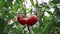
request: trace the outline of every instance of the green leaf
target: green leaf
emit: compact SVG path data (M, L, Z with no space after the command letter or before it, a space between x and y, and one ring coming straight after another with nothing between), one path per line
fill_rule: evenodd
M34 2L35 1L31 0L30 1L32 5L33 6L34 6Z
M60 0L54 0L52 1L55 5L56 4L60 3Z
M21 31L20 30L15 28L16 29L12 29L12 34L21 34Z
M0 8L4 7L5 5L4 1L0 1Z
M4 19L0 17L0 34L4 34L4 31L5 23Z
M7 0L6 5L6 7L12 6L12 1L14 0Z

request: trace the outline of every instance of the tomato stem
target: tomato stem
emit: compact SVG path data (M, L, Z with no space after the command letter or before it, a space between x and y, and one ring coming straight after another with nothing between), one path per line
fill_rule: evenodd
M29 34L33 34L35 33L31 30L29 25L27 25L27 26L29 33Z
M31 34L30 28L28 24L27 27L29 31L30 34Z

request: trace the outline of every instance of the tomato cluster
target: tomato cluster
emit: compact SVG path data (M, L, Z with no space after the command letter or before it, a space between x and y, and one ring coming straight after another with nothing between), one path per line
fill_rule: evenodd
M25 18L21 16L18 16L17 19L19 23L23 25L27 24L27 25L31 26L37 23L38 19L38 17L34 15L28 18Z

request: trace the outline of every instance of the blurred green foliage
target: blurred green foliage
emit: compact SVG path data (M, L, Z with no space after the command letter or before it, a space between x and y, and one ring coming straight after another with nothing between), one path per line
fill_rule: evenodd
M31 28L34 32L36 34L60 34L60 8L56 5L60 3L60 0L57 0L49 1L49 4L44 2L41 4L36 4L38 3L34 4L33 0L30 0L30 1L32 5L35 9L35 13L34 11L35 15L37 15L39 18L39 20L37 24L33 26L31 26ZM28 29L27 31L26 26L24 26L20 24L19 24L17 20L12 20L15 22L12 24L8 25L8 21L17 17L18 14L24 14L25 12L23 4L24 1L25 3L25 0L14 0L16 1L12 0L0 0L0 34L29 34ZM33 12L30 8L26 9L29 11L32 16L32 12ZM50 10L49 12L50 8L54 8L54 12L52 13ZM45 14L46 11L48 14L49 15L51 16L47 16L43 15ZM30 10L31 10L31 11L30 12Z

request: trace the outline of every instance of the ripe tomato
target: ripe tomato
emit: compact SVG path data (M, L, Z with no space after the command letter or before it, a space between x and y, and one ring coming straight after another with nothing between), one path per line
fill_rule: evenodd
M22 16L18 16L17 21L18 19L18 21L21 25L25 25L27 22L27 18L23 18Z
M17 20L18 20L19 23L23 25L27 24L27 25L31 26L37 23L38 19L38 17L34 15L28 18L23 18L22 16L18 16Z
M38 19L37 16L34 15L29 18L28 19L28 23L27 24L31 26L37 23Z

